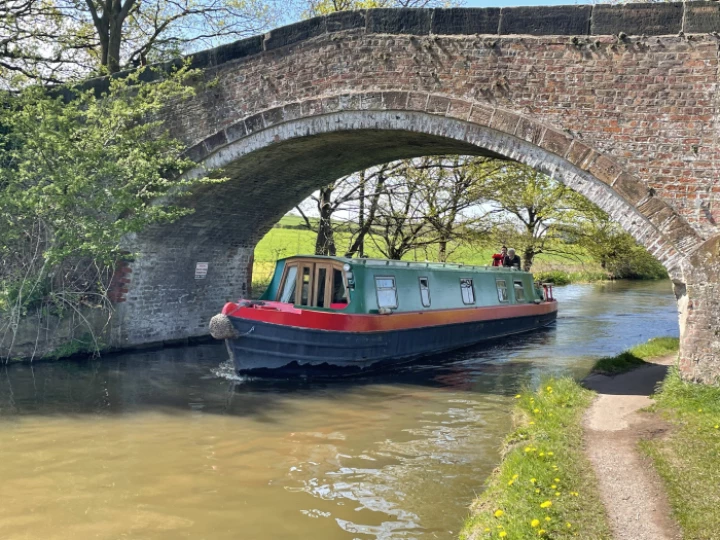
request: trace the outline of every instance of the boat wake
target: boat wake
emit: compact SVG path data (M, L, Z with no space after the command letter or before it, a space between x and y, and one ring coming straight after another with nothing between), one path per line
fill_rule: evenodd
M211 370L212 374L216 377L231 381L237 383L244 383L252 380L252 377L241 375L238 374L235 369L232 360L227 360Z

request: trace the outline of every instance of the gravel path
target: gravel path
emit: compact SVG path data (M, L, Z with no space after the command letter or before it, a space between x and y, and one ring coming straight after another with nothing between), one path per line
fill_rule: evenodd
M660 480L648 459L639 453L637 446L639 440L661 436L668 430L668 425L654 415L638 411L651 405L652 401L648 396L653 392L655 385L665 377L668 365L672 364L674 357L670 356L653 360L654 365L647 366L613 377L593 374L585 380L585 386L600 393L586 414L584 421L586 452L594 467L615 540L673 540L683 538L676 523L672 520L670 509Z

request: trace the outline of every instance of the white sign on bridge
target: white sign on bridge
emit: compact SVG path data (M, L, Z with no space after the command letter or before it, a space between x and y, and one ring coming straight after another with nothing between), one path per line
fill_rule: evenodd
M196 263L195 274L195 279L205 279L207 275L208 267L208 263L206 262L198 262Z

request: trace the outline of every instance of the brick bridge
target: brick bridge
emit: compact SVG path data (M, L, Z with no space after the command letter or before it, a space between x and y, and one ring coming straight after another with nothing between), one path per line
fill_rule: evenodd
M604 209L664 264L672 277L680 314L682 368L687 379L720 381L720 219L718 73L720 6L709 1L615 6L604 5L487 9L377 10L339 13L302 22L193 56L193 66L201 67L208 82L190 102L176 105L166 118L171 131L189 145L192 157L207 167L223 167L228 183L203 187L186 200L196 212L174 224L148 231L130 241L141 256L128 267L118 299L112 342L119 345L134 345L206 335L209 318L227 301L247 293L254 245L284 213L316 189L342 175L391 160L437 154L493 155L528 164L562 181ZM206 279L195 279L196 262L208 262Z

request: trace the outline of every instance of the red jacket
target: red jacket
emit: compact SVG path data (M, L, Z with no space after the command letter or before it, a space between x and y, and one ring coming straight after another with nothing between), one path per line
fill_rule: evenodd
M493 254L492 257L492 266L502 266L504 257L502 254Z

